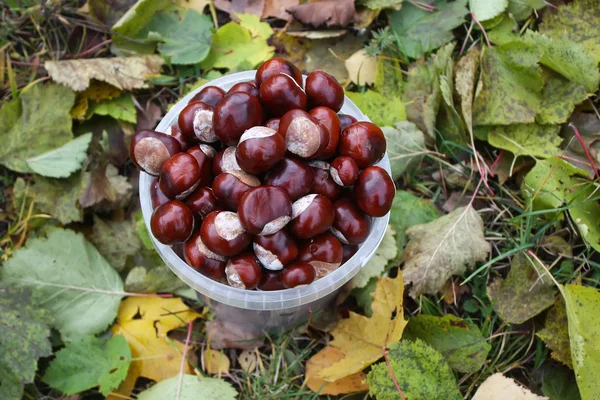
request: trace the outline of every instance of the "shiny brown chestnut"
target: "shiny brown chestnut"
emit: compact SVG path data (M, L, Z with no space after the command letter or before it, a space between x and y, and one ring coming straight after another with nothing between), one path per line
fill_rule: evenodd
M311 283L315 280L316 274L314 269L312 265L304 262L300 262L287 266L283 271L281 277L282 282L285 288L293 288L298 286L307 285Z
M254 254L250 252L246 252L233 257L228 260L225 270L227 281L231 287L250 290L256 288L260 282L262 277L262 270Z
M221 99L225 96L225 91L219 87L213 86L207 86L202 89L195 95L191 98L190 102L200 101L212 106L216 106Z
M332 178L338 186L347 187L352 186L357 179L359 174L359 170L358 166L355 161L351 158L346 156L338 156L331 162L330 171Z
M178 123L182 136L189 142L198 141L206 143L214 143L218 141L218 138L215 134L213 126L213 119L214 111L213 106L207 104L203 102L198 101L189 103L180 113L178 119Z
M300 246L299 252L298 261L310 263L314 268L316 273L316 279L321 278L338 268L342 264L343 256L343 249L342 245L338 239L330 233L325 233L308 240Z
M159 183L159 179L154 179L150 187L150 193L152 204L153 209L155 209L161 205L166 203L170 200L160 189Z
M343 255L342 264L348 261L358 250L358 245L354 245L344 244L343 247Z
M340 156L347 156L353 158L356 162L359 168L365 168L379 161L383 156L386 150L386 140L382 130L376 125L370 122L362 121L348 126L343 132L341 136L338 150Z
M284 74L277 74L266 79L260 87L260 99L266 112L271 116L278 117L293 109L301 109L305 110L307 106L307 97L302 87L297 84L295 80L288 75Z
M192 212L183 202L176 200L172 200L158 207L153 213L151 217L151 232L158 241L166 245L171 245L184 242L192 235L194 224L194 220Z
M209 250L203 242L199 231L198 229L184 245L184 259L190 266L204 275L216 280L219 280L225 277L225 269L227 261L227 258L219 255Z
M200 233L203 241L207 248L215 253L224 257L231 257L240 253L247 248L251 241L251 237L244 229L241 224L237 214L229 211L216 211L207 215L203 221L200 229Z
M168 129L167 133L171 136L175 138L180 144L181 148L181 151L186 151L190 148L189 147L193 145L195 141L188 141L188 139L182 134L178 124L174 124L169 128Z
M246 172L252 174L259 174L267 171L272 168L275 164L284 158L286 147L285 139L275 130L262 126L257 126L246 130L240 138L236 151L236 160L241 169Z
M251 234L256 235L271 235L279 231L290 221L292 214L292 204L288 194L283 188L275 186L262 186L249 190L241 197L237 210L242 226Z
M383 168L376 166L372 166L363 170L358 177L354 189L354 197L356 202L363 212L371 216L378 217L382 217L390 211L395 193L395 186L389 174Z
M290 232L296 237L302 239L308 239L323 233L330 229L334 219L334 215L332 203L324 196L316 194L310 194L295 201L292 206L292 219L290 222Z
M257 98L245 92L235 92L227 95L218 103L214 110L213 117L213 128L216 135L223 143L229 146L234 146L238 143L239 139L246 130L254 126L261 125L263 118L263 112L261 104Z
M183 152L174 155L165 162L161 170L159 181L160 188L167 197L172 198L183 199L193 191L199 184L201 177L201 171L195 158L188 153Z
M330 108L336 112L340 110L344 102L344 89L333 76L321 70L315 70L309 74L306 81L305 88L310 108L311 107L324 106Z
M280 118L272 118L270 119L263 125L269 128L273 129L277 131L279 130L280 122Z
M186 199L185 203L193 213L197 223L201 222L208 214L214 211L223 211L212 191L210 187L199 187L191 193Z
M284 114L280 121L279 132L285 139L287 151L303 159L311 159L320 157L328 146L330 139L329 132L325 126L306 112L299 109L295 109Z
M258 98L260 94L260 93L256 85L249 82L241 82L236 84L229 89L228 93L240 92L244 92Z
M275 57L263 63L258 69L256 73L255 85L260 88L263 83L270 77L281 73L289 75L300 87L303 84L301 71L295 65L290 62L277 57Z
M294 239L283 229L272 235L263 235L255 237L253 245L253 249L256 256L265 269L274 271L281 270L287 265L295 260L298 254L298 247Z
M294 201L310 192L313 181L313 173L310 167L301 161L293 158L285 158L274 166L274 168L267 172L264 181L264 185L278 186L284 188L288 193L292 201Z
M331 231L342 243L346 244L357 245L365 241L370 232L371 224L370 218L362 212L360 208L351 200L347 198L342 198L337 200L333 203L333 207L335 215Z
M187 150L187 153L193 156L197 162L200 169L200 178L198 186L210 186L212 182L213 177L212 168L213 159L216 153L216 150L210 146L203 144L199 144L201 145L194 146Z
M181 151L181 145L176 139L164 133L150 130L140 130L132 138L130 144L130 158L139 169L153 176L158 176L164 163L171 157Z
M341 131L345 130L347 127L354 123L358 121L356 118L350 115L346 114L339 113L338 115L340 119L341 127Z
M336 153L341 131L341 123L337 114L331 108L319 106L312 109L309 113L311 116L323 124L327 129L329 133L329 142L319 157L322 159L329 159Z
M241 167L238 165L237 160L235 155L236 151L236 147L230 146L218 152L215 156L213 160L213 174L216 176L222 173L230 171L235 170L241 171Z
M233 211L237 211L239 202L244 194L252 188L260 186L260 181L254 176L241 171L233 170L222 173L215 178L212 185L213 192L218 201L229 210Z
M335 183L330 174L330 164L323 161L310 161L309 164L313 172L313 184L310 191L313 193L320 194L326 197L331 201L337 200L341 193L341 187Z
M264 291L269 291L282 290L286 288L283 285L280 272L270 271L263 271L261 281L258 286L257 289Z

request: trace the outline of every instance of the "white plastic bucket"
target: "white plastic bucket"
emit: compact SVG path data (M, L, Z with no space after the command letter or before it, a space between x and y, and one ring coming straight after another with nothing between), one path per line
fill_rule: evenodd
M198 297L211 309L220 320L232 322L244 326L248 332L257 333L262 331L281 332L307 320L310 316L330 306L343 285L356 275L374 254L384 235L389 219L389 213L383 217L374 218L369 236L352 257L338 269L307 286L277 291L241 290L215 281L201 274L186 264L171 248L159 242L150 234L157 251L168 267L182 280L198 293ZM169 127L176 123L180 112L187 104L191 98L205 86L212 85L220 87L226 91L237 83L254 79L256 71L246 71L225 76L212 81L190 93L173 106L157 126L156 131L167 132ZM153 211L151 201L150 188L153 177L145 173L141 173L139 184L139 192L142 211L147 228L150 232L150 219ZM353 116L360 121L370 121L349 98L346 96L341 112ZM391 173L387 152L377 165Z

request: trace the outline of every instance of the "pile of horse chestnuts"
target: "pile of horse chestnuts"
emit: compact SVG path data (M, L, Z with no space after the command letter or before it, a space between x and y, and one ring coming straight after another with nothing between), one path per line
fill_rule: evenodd
M383 217L390 210L395 191L394 183L386 171L375 165L384 155L387 145L382 130L373 123L357 121L353 116L338 114L344 102L344 90L334 77L321 70L310 72L304 85L301 70L285 60L274 58L261 65L252 81L238 83L226 92L219 87L206 86L196 94L178 116L178 122L165 133L144 129L136 133L130 144L130 158L141 170L155 177L151 187L151 199L154 210L151 220L151 232L164 245L172 245L190 267L220 282L242 289L279 290L309 284L338 268L352 256L369 234L373 217Z

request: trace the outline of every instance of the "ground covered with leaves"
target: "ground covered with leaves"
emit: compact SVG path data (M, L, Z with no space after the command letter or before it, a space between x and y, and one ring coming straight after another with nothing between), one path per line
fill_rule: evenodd
M503 399L596 400L600 398L600 117L598 106L600 47L600 8L596 0L320 0L168 0L52 1L10 0L3 2L0 29L0 263L0 399L318 399ZM335 308L312 315L310 321L281 335L249 337L243 328L217 320L196 298L195 293L169 271L155 251L141 216L137 191L139 174L128 159L128 143L135 130L155 127L168 108L189 91L228 73L251 69L275 55L296 63L304 72L321 67L338 78L354 102L384 130L397 191L387 232L376 254L340 294Z

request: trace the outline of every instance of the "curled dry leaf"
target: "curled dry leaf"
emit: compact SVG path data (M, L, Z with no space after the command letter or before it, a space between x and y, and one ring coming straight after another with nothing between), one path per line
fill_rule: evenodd
M516 400L548 400L548 397L539 396L532 393L532 392L516 383L514 380L506 377L500 373L496 373L488 378L482 383L472 400L503 400L507 399Z
M355 11L354 0L327 0L302 4L288 9L288 12L292 14L294 18L304 24L318 27L324 25L328 27L333 26L346 26L352 23L354 20Z
M228 357L222 352L218 350L208 348L203 352L202 357L205 370L210 374L220 376L224 374L229 374L230 365L230 361Z
M262 16L263 18L274 17L285 20L291 20L293 17L287 10L296 6L299 4L299 0L264 0L264 8Z

